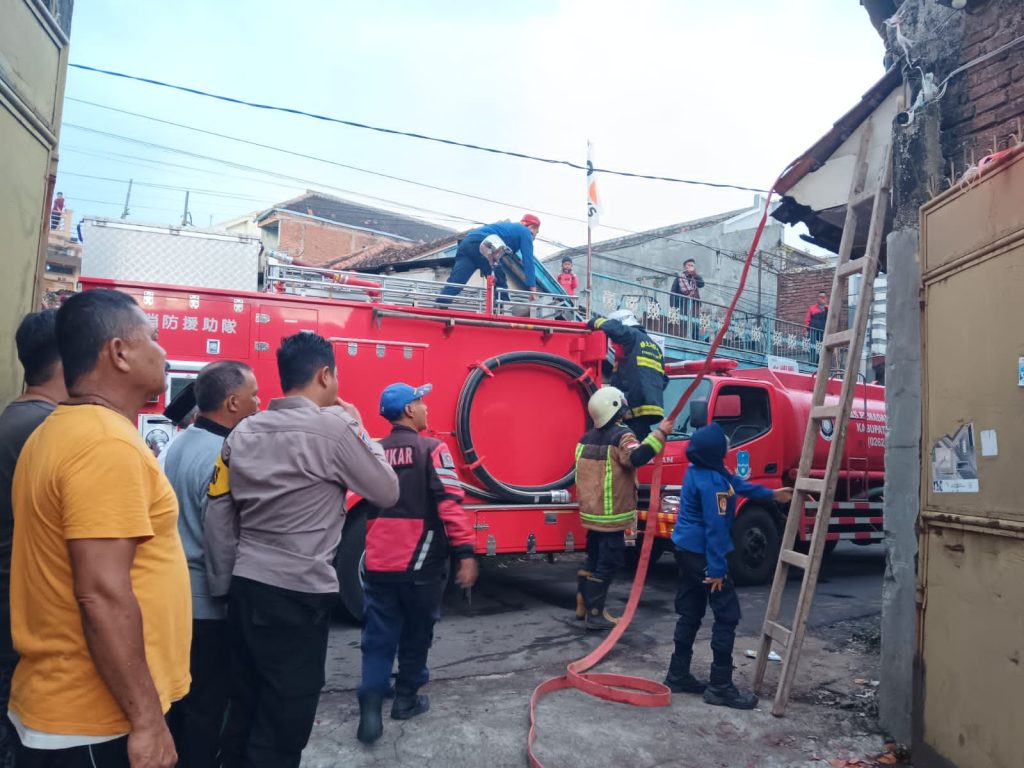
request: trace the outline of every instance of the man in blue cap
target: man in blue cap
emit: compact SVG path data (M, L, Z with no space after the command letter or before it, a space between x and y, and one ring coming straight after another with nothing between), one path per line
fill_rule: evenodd
M383 735L382 704L390 689L390 677L397 653L398 669L391 718L403 721L429 710L429 699L417 692L428 680L427 658L447 578L449 558L454 557L459 563L455 581L462 588L474 585L478 572L474 552L475 537L471 515L462 507L463 492L451 453L442 441L419 434L427 428L428 409L422 398L432 390L430 384L414 387L402 382L389 385L380 396L380 415L392 423L392 432L380 442L386 458L399 478L399 502L388 508L371 507L368 514L365 553L364 624L362 639L362 681L358 691L361 716L356 738L370 745Z
M736 627L741 616L739 601L728 571L727 555L733 550L731 529L734 518L737 494L762 501L788 502L792 496L791 488L772 489L747 482L729 471L724 464L729 441L720 425L713 423L694 431L685 452L689 463L681 491L680 510L672 537L679 574L676 601L677 623L674 635L675 645L665 683L675 693L703 693L705 703L739 709L753 709L758 701L756 694L738 691L732 681L732 659ZM714 616L711 639L713 658L710 682L699 681L690 672L693 644L709 603Z

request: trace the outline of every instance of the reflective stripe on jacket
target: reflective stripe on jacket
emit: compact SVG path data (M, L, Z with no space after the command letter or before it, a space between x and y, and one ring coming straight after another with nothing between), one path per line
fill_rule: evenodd
M592 429L585 433L576 449L576 480L581 522L586 529L602 531L624 530L635 523L637 501L636 468L650 461L664 446L656 431L640 442L629 428L620 423L614 423L600 429Z
M589 322L592 328L604 331L611 340L623 350L616 369L608 382L625 393L629 406L625 419L631 419L644 416L664 417L663 393L668 381L664 371L664 357L661 349L642 328L626 326L617 321L604 318L595 318Z

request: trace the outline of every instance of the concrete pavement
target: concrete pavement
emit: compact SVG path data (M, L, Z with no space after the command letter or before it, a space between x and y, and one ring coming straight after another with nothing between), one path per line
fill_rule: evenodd
M550 563L542 556L487 562L470 606L458 593L449 594L431 655L431 712L408 722L385 721L385 736L371 749L359 744L354 737L358 714L354 691L359 675L359 629L340 625L332 631L327 684L303 766L524 766L530 692L541 680L564 672L565 664L596 647L599 637L582 632L571 619L579 555L559 555ZM694 696L675 696L669 709L644 709L598 701L574 690L546 696L539 709L538 753L547 766L825 766L829 758L866 756L883 751L873 718L874 689L869 682L877 679L877 626L883 565L880 547L857 548L842 545L828 563L817 592L794 698L785 719L771 717L767 703L751 713L709 707ZM662 678L672 648L674 570L668 557L653 569L634 623L600 670ZM749 685L753 663L741 654L754 646L769 588L741 588L744 615L737 644L737 683ZM695 670L705 669L710 659L707 623L697 644ZM613 587L613 610L626 599L628 582Z

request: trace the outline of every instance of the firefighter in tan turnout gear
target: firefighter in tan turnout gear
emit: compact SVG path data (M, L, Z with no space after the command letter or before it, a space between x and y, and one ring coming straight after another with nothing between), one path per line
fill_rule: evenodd
M636 468L649 462L662 450L672 429L672 421L664 420L641 441L621 420L629 404L623 391L607 385L598 390L589 400L587 408L595 426L583 435L576 449L576 481L581 523L587 530L587 556L584 568L578 572L577 618L584 619L588 629L603 630L611 628L618 621L605 611L606 598L615 574L624 564L624 531L636 525L637 489Z

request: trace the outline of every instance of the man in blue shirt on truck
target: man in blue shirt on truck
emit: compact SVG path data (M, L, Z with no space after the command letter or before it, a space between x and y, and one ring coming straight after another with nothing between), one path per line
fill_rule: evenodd
M736 627L741 616L737 593L728 572L727 556L733 551L732 531L737 495L764 501L787 502L793 497L791 488L772 489L747 482L729 471L724 464L729 442L720 425L713 423L694 431L686 450L689 463L682 486L678 518L672 537L678 569L676 608L678 618L674 636L675 645L665 683L675 693L702 693L705 703L739 709L753 709L759 700L755 694L736 690L732 678L732 659ZM698 680L690 672L693 645L708 604L714 615L710 644L713 654L710 682Z
M471 231L459 242L454 265L439 299L438 304L451 304L451 297L458 295L471 277L479 270L484 277L494 274L499 299L506 298L508 284L501 258L506 252L521 255L525 284L531 295L531 302L536 296L536 262L533 249L533 242L540 228L540 219L532 214L525 214L519 223L507 222L494 223Z

